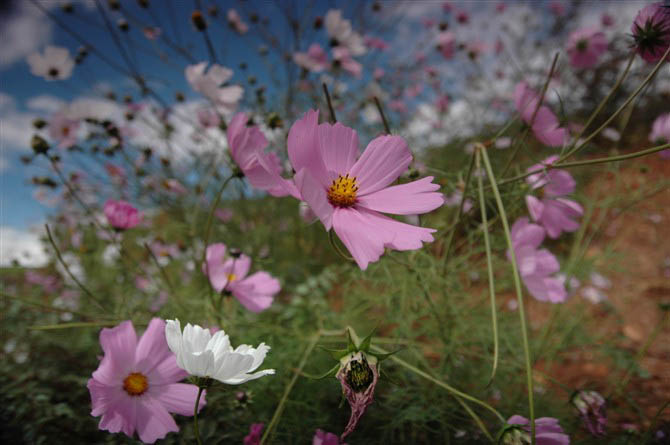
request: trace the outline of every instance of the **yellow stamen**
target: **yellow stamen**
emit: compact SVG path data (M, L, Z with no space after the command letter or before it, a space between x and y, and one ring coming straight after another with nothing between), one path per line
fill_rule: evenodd
M237 278L238 277L234 274L232 273L227 275L227 281L230 282L235 281Z
M147 379L143 374L139 373L132 373L126 377L123 382L123 388L129 395L134 396L138 396L144 393L148 388L148 383Z
M337 179L332 181L332 183L328 190L328 194L327 194L329 202L334 206L339 207L352 207L356 202L356 194L359 188L356 177L349 177L349 173L344 176L339 175Z

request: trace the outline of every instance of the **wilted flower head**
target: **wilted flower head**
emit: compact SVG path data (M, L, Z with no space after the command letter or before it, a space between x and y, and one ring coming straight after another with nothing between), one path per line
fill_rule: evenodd
M635 18L631 28L637 51L644 60L650 63L657 63L670 46L670 8L660 2L656 2L648 5L638 12Z
M343 393L349 403L351 410L351 415L348 423L344 431L341 436L342 439L355 430L355 427L369 405L373 402L374 392L379 376L377 368L377 359L373 356L371 356L362 351L358 351L347 354L340 361L340 368L336 375L341 384Z
M195 385L177 383L188 375L178 367L175 357L168 348L165 335L165 321L153 318L143 336L138 340L132 322L126 321L115 327L103 329L100 334L100 341L104 354L99 366L87 384L92 400L92 416L102 416L98 428L114 433L122 431L131 438L136 430L141 440L146 443L152 443L164 437L169 432L178 432L179 428L169 413L175 413L187 416L192 416L198 389ZM206 403L204 397L199 404L201 409Z
M196 325L187 324L182 334L180 323L178 320L168 320L165 329L165 338L170 349L176 356L178 366L193 376L214 379L226 384L236 385L268 375L276 373L274 369L267 369L254 372L263 362L270 347L262 343L256 348L243 344L234 349L231 345L228 335L222 330L217 331L213 336L209 330Z
M564 197L574 192L576 183L570 173L565 170L553 168L545 172L540 172L530 175L526 180L533 189L541 189L544 196L540 199L532 195L526 195L526 201L531 218L545 228L549 237L556 240L562 232L572 232L578 229L579 223L573 219L583 215L583 208L576 202ZM528 168L528 172L538 171L551 165L557 160L558 156L552 156Z
M143 214L129 203L123 200L115 200L109 199L105 204L103 210L108 221L111 226L118 230L124 230L132 228L138 225L141 222Z
M578 391L572 396L571 403L575 406L581 417L585 426L591 434L597 437L605 436L606 432L607 420L605 399L596 391Z
M75 64L67 48L52 46L47 46L44 51L44 54L37 52L31 54L26 58L32 74L41 77L48 81L59 80L63 80L70 77Z
M220 243L207 246L206 257L206 263L203 267L203 271L208 275L212 287L218 292L230 292L244 307L253 312L260 312L266 309L272 304L274 297L281 289L279 281L266 272L260 271L247 276L251 265L251 259L247 256L242 254L235 258L227 257L225 244Z
M607 49L608 43L604 33L596 28L585 28L574 31L569 37L567 43L567 52L570 57L570 62L573 67L578 68L590 68L596 66L600 57Z
M570 441L569 437L561 428L557 419L548 417L543 417L535 419L535 435L536 445L569 445ZM506 445L526 445L531 444L530 431L531 433L530 421L524 417L519 415L514 415L507 420L508 425L504 431L498 443Z
M568 135L568 131L564 128L559 127L559 122L556 116L547 106L543 105L537 108L539 100L539 95L529 87L527 83L523 81L517 84L514 94L514 100L516 108L524 122L531 126L536 137L543 143L550 146L561 146L566 142Z
M390 186L407 168L413 159L404 139L398 136L387 135L377 137L370 142L363 154L359 156L358 137L356 131L339 123L333 124L318 124L318 111L309 111L291 127L287 142L289 158L296 173L294 180L302 199L306 201L328 230L333 228L361 269L366 269L369 263L378 260L386 247L398 250L412 250L422 248L422 243L431 241L434 230L401 223L385 216L381 212L403 215L427 213L442 205L444 201L442 194L438 192L439 185L432 183L432 176L409 183Z

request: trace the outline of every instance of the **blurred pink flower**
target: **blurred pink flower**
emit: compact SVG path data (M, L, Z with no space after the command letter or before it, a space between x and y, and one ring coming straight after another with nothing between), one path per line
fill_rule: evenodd
M557 419L548 417L535 418L535 437L537 445L570 445L570 438L561 428ZM529 425L530 421L522 416L518 415L514 415L507 420L508 425L520 425L527 434L532 430ZM516 431L512 429L507 431L506 435L501 440L502 443L508 443L504 438L509 434L514 435Z
M255 423L250 426L249 430L249 434L244 437L243 441L243 445L259 445L264 427L264 423Z
M407 106L405 102L401 100L394 100L388 103L388 105L391 110L401 113L406 113L408 110Z
M205 128L209 128L216 127L220 125L220 118L218 114L213 110L206 108L201 108L196 111L199 124Z
M660 2L655 3L649 4L639 11L635 18L631 29L638 52L643 59L650 63L657 63L670 46L670 8ZM670 59L670 57L666 57L666 61Z
M206 265L203 265L203 272L207 274L213 288L218 292L229 291L248 310L258 313L271 306L274 296L281 290L279 281L266 272L260 271L247 277L251 263L251 259L243 254L233 258L226 258L226 246L220 242L207 247L206 254Z
M338 436L332 433L324 431L320 429L317 429L314 436L312 441L312 445L347 445L340 441Z
M503 13L507 8L507 4L503 1L498 1L496 4L496 12L501 13Z
M573 219L583 215L583 208L576 202L563 197L574 192L576 184L570 173L562 169L550 169L550 170L533 174L526 178L527 183L534 189L542 188L543 197L539 199L531 195L526 195L526 201L531 218L545 228L549 237L553 239L558 238L563 231L568 232L576 231L579 227L579 223ZM558 156L551 156L543 161L528 168L527 172L536 171L551 165L557 160Z
M188 193L187 189L185 188L183 184L174 178L164 180L163 185L166 190L177 195L184 195Z
M564 0L552 0L549 4L549 8L552 13L556 16L559 17L564 15L566 11Z
M456 14L456 21L461 24L465 24L469 23L470 19L470 16L468 12L463 10L459 10Z
M77 143L77 133L80 123L78 120L71 119L66 116L64 112L58 112L51 117L48 124L49 134L50 138L58 143L58 148L69 148Z
M214 213L217 218L223 222L226 223L232 220L233 215L233 211L229 208L224 208L220 209L216 209Z
M601 23L603 27L610 27L614 25L615 21L614 17L605 11L601 16Z
M128 202L121 200L115 201L117 200L108 199L104 206L104 213L110 225L116 229L120 230L124 230L132 228L138 225L142 219L142 213L140 212Z
M31 270L26 270L24 277L27 283L41 286L46 294L51 294L56 293L61 286L61 284L59 277L55 275L50 275Z
M516 109L520 113L522 120L531 126L536 137L543 143L550 146L561 146L566 142L568 135L567 129L560 127L558 120L554 113L546 106L542 104L538 109L533 119L533 115L538 105L539 97L536 92L531 89L525 81L522 81L517 84L514 94L514 98Z
M432 234L435 230L408 225L384 216L380 212L404 215L427 213L442 205L444 201L438 185L431 182L433 178L429 177L406 184L391 186L392 182L400 176L409 166L412 156L404 139L398 136L385 135L376 138L369 143L363 154L359 156L358 137L356 131L339 123L318 125L318 111L310 110L290 128L287 144L289 159L296 173L294 180L302 196L322 222L327 230L333 229L352 255L361 269L366 269L369 262L377 261L387 247L399 250L412 250L422 248L422 242L434 241Z
M247 24L243 21L238 12L234 9L229 9L227 12L227 18L229 26L238 33L242 35L248 32L249 28Z
M156 27L148 26L143 28L143 33L146 38L150 40L155 40L160 36L162 32L160 28Z
M334 61L338 63L343 69L356 77L360 77L362 73L362 65L351 57L350 51L345 47L341 46L337 46L332 49L333 57Z
M366 46L382 51L383 51L389 48L389 44L380 38L368 36L366 36L364 40Z
M220 86L231 79L233 75L233 71L220 65L214 64L207 69L208 62L202 62L197 64L187 66L185 70L185 77L193 89L209 99L224 113L232 112L236 107L243 94L243 89L240 85Z
M333 40L334 46L340 46L347 49L352 56L359 56L365 54L366 50L363 38L356 32L353 29L350 21L343 18L342 11L335 9L329 9L326 14L324 21L328 35Z
M652 126L652 130L649 136L650 141L655 144L659 144L670 143L670 112L659 115L655 120ZM667 149L660 152L661 156L666 159L670 159L670 149Z
M122 432L132 438L137 430L141 442L152 443L163 438L170 432L178 432L179 428L170 414L175 413L186 416L192 416L198 389L195 385L177 383L188 375L177 366L176 356L169 350L165 336L165 321L154 317L149 324L146 331L138 341L135 330L131 321L125 321L113 328L103 328L100 334L100 341L104 355L97 369L89 380L87 386L91 395L93 417L102 415L99 428L113 433ZM200 402L200 408L207 403L203 397Z
M564 302L567 298L567 294L563 280L553 275L559 271L560 267L556 257L546 249L538 249L545 236L545 230L539 225L530 223L527 217L518 219L511 228L511 239L514 253L521 278L530 294L539 301L548 301L554 303ZM511 251L506 253L510 257Z
M567 42L567 52L570 58L571 65L576 68L591 68L597 65L601 55L607 51L608 43L604 33L596 28L591 27L577 30L571 33Z
M385 72L382 68L377 67L373 72L373 78L378 81L379 80L384 76Z
M312 72L319 73L329 68L329 62L327 54L318 43L312 43L306 52L297 52L293 54L293 59L296 64Z
M282 168L278 158L275 153L265 153L264 150L268 143L262 132L256 126L247 126L248 116L244 113L237 113L229 124L227 132L227 138L230 149L231 156L253 187L266 191L276 197L291 195L298 198L298 193L293 183L281 177Z
M450 102L449 96L445 94L440 96L439 96L435 104L437 109L439 113L445 113L448 109Z
M455 41L456 41L454 33L447 31L438 34L436 41L438 50L439 50L444 58L448 60L452 58L454 54L455 50Z

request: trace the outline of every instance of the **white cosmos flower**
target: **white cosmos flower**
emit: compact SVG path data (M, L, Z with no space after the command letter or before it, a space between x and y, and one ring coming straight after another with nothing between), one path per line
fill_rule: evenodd
M194 376L212 378L227 384L235 385L259 378L265 375L276 373L274 369L267 369L254 372L262 363L270 347L262 343L256 348L246 345L241 345L234 349L231 345L227 334L221 330L212 335L209 330L196 325L186 324L182 335L179 319L166 321L166 337L169 348L176 354L178 366Z
M231 79L233 75L233 71L225 67L215 64L212 65L207 69L208 62L202 62L197 64L187 66L185 70L185 77L193 89L212 101L223 114L228 114L235 110L237 104L243 96L243 89L240 85L220 86Z
M44 51L44 54L37 52L31 54L26 58L32 74L43 78L48 81L68 79L71 76L74 65L74 61L71 57L67 48L52 46L47 46Z
M337 41L339 45L347 48L352 56L359 56L365 54L366 50L363 38L356 32L352 28L351 22L342 17L342 11L334 9L330 9L326 14L325 19L325 25L329 36Z

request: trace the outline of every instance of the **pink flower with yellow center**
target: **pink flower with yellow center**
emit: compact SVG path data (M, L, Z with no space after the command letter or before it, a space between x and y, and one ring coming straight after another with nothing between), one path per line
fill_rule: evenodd
M131 321L126 321L115 327L103 329L100 334L100 341L104 354L99 366L87 384L92 400L92 416L101 416L99 428L113 433L122 432L131 437L137 432L141 441L151 443L163 438L170 432L178 432L179 428L170 414L175 413L188 416L192 416L198 389L195 385L177 383L188 375L185 371L178 367L176 357L169 349L165 335L165 321L154 317L139 341ZM202 398L199 406L203 407L207 402Z
M377 261L387 247L398 250L412 250L421 248L423 242L433 241L432 233L436 230L402 223L381 214L412 215L430 212L444 204L443 194L438 193L439 185L432 183L432 177L427 177L407 184L391 185L409 166L412 156L404 139L393 135L380 136L372 140L360 156L357 131L338 123L334 124L318 124L318 111L310 110L291 127L287 142L289 159L296 173L294 180L302 198L323 223L327 230L334 229L361 269L366 269L369 263Z

